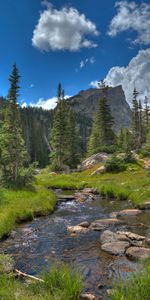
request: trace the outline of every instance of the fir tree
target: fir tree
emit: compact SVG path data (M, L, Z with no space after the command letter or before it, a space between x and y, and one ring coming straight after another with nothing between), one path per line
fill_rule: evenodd
M131 132L128 128L122 128L120 131L120 133L118 137L118 146L120 150L124 151L127 155L131 153L131 151L133 148L133 136Z
M70 108L68 112L67 125L67 134L66 139L67 143L66 144L66 148L65 152L66 160L65 159L66 164L70 166L71 168L75 168L79 162L80 158L79 151L79 135L76 128L76 124L75 115L74 113Z
M114 145L115 141L115 135L112 128L114 123L114 120L111 114L111 113L106 97L108 87L102 86L104 96L99 102L98 108L94 119L91 135L89 141L88 150L88 154L91 155L100 151L103 149L109 148L110 146Z
M57 100L57 106L54 117L54 121L51 135L51 139L52 151L50 155L50 157L52 164L56 165L60 169L61 169L64 163L65 158L66 138L67 118L67 105L64 99L64 91L62 88L61 84L59 82L58 86L57 95L58 102Z
M20 77L15 63L13 67L12 73L9 79L10 83L10 87L6 104L4 111L4 117L2 126L0 130L0 163L2 171L3 179L6 181L16 185L19 176L19 172L27 160L28 157L24 142L22 135L19 107L17 101L19 94L19 81Z
M150 112L150 108L148 104L148 97L145 96L144 103L144 113L143 111L144 115L144 126L147 130L149 126L149 120Z
M134 141L134 148L137 149L139 148L140 141L139 140L139 106L138 101L137 99L138 93L135 87L133 93L132 110L132 130Z

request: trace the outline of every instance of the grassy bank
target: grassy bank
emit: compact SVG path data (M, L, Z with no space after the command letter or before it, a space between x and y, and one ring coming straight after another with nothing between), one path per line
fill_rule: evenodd
M111 300L134 300L132 299L141 300L149 300L150 298L150 265L148 264L143 271L139 272L135 274L129 279L125 281L120 281L116 287L116 288L111 298Z
M130 164L125 171L117 173L106 173L98 175L91 176L92 172L100 166L98 165L88 170L82 172L74 173L67 175L62 174L60 175L51 175L45 172L39 176L39 180L41 184L45 184L50 187L63 188L63 189L67 188L76 189L86 187L95 187L99 192L105 196L115 198L119 200L124 200L128 199L132 200L134 206L138 206L142 204L150 199L150 171L146 170L139 164Z
M46 189L44 185L40 184L37 177L37 181L33 188L34 189L22 190L0 189L0 239L7 235L14 227L16 223L18 223L29 220L32 220L34 216L47 215L45 214L51 213L54 209L56 202L56 197L52 191Z
M81 292L83 288L82 280L79 273L65 265L61 265L61 267L55 266L47 273L44 273L41 277L45 282L41 282L34 280L26 281L14 278L14 274L10 273L8 274L3 271L6 269L6 265L8 265L10 258L7 256L0 255L0 299L5 300L65 300L78 300Z

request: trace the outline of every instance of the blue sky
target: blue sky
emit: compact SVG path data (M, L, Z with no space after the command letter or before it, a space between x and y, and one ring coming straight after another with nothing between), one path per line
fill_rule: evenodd
M0 53L0 95L6 96L9 87L8 79L13 63L16 62L21 75L21 90L20 103L33 104L45 102L52 98L48 103L48 109L53 102L56 92L58 82L61 81L67 95L73 95L83 89L89 88L92 81L96 86L96 80L104 78L112 85L123 84L124 88L129 85L124 79L130 77L134 72L134 79L131 85L130 90L126 95L129 101L130 96L133 85L138 85L141 97L145 95L150 95L149 85L148 83L143 86L143 72L144 74L144 81L149 82L150 61L150 27L148 21L150 18L150 5L149 1L120 1L117 7L115 0L76 0L72 1L56 0L47 1L33 0L6 0L0 2L0 38L1 42ZM135 59L137 62L137 70L135 70ZM118 69L111 69L116 66ZM142 68L144 63L145 69Z

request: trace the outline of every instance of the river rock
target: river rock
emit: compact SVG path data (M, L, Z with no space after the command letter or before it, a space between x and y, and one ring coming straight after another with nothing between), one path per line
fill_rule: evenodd
M83 194L98 194L97 190L94 188L84 188L82 191Z
M127 231L117 231L118 239L120 239L124 237L126 237L131 240L142 241L144 241L146 239L145 236L138 235L138 234Z
M103 219L97 220L91 223L90 227L92 230L96 230L99 231L104 229L112 225L116 225L122 222L122 221L118 219L114 219L112 218L110 219Z
M95 296L89 293L84 293L86 294L81 294L80 296L80 300L96 300Z
M103 244L101 247L102 250L108 253L115 255L123 255L128 247L129 247L129 243L125 241L114 241L116 242L111 242Z
M127 216L135 216L141 213L141 210L139 209L127 209L120 211L116 213L116 216L120 217Z
M134 260L141 260L150 258L150 249L143 247L129 247L126 252L127 257L128 257Z
M77 225L79 226L87 228L90 226L90 222L86 221L84 221L79 224Z
M106 167L104 166L102 166L100 167L93 172L92 173L91 175L94 176L92 175L104 174L106 171Z
M67 229L71 234L82 233L86 233L88 230L89 229L78 225L74 226L68 226Z
M115 242L118 241L118 237L117 234L109 230L104 231L101 235L100 240L102 244Z

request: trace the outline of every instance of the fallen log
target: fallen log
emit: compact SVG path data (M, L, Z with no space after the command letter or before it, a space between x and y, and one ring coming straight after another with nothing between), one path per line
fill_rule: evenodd
M20 276L28 278L42 282L44 282L44 280L40 278L30 275L21 271L17 269L14 270L17 275Z

